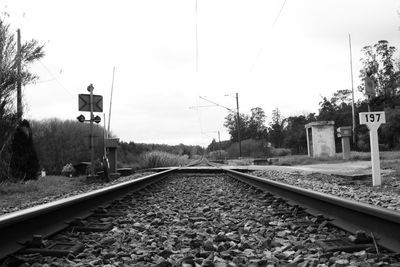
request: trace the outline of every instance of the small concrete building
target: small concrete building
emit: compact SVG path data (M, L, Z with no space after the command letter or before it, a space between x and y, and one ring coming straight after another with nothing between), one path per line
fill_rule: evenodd
M305 126L307 139L308 155L310 157L318 158L319 157L331 157L335 156L336 150L335 146L334 129L334 121L315 121L317 122L312 122L306 125Z

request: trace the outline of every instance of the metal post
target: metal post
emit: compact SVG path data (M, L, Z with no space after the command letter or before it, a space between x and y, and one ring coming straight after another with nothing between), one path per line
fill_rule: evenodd
M351 38L350 33L349 35L349 39L350 57L350 67L351 75L352 101L352 139L353 145L356 145L356 141L355 122L355 113L354 98L354 94L353 77L352 60L351 40Z
M90 92L90 140L91 158L91 162L90 175L93 176L95 175L94 170L95 153L94 148L93 128L93 92L94 88L92 84L91 83L88 87L88 91Z
M239 106L238 97L238 93L236 93L237 112L237 124L238 136L239 152L239 159L242 155L241 146L240 129L240 119Z
M371 97L369 95L368 97L368 112L371 112L371 108L370 105L371 101Z
M22 100L21 83L22 85L21 78L22 80L21 73L21 40L20 29L18 29L17 32L17 117L20 122L22 119L23 112L22 107Z

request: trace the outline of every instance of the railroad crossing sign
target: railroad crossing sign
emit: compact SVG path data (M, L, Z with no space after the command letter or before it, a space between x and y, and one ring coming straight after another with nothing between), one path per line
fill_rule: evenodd
M359 114L360 124L364 124L368 127L370 135L371 158L373 186L381 185L380 162L379 154L378 135L377 131L381 124L386 122L385 116L385 112L380 111L376 112L360 112Z
M78 102L79 111L86 111L90 112L90 94L79 94L78 96L79 104ZM103 97L100 95L93 95L93 112L103 112Z

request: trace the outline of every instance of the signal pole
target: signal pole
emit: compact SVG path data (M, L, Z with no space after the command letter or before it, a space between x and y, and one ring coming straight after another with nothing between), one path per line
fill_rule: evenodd
M22 101L21 82L21 38L20 29L18 29L17 32L17 116L19 122L20 120L21 122L23 113L22 106Z
M93 92L94 88L92 84L90 84L87 89L90 93L90 139L91 157L91 162L90 175L92 176L96 175L94 173L94 168L95 154L94 147L93 128Z

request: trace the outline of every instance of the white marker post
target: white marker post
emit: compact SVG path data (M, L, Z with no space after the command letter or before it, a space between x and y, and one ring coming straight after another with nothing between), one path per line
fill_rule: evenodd
M377 131L381 124L386 122L385 118L385 114L382 110L377 112L363 112L359 113L360 124L364 124L368 127L370 135L371 158L372 170L372 178L373 186L381 185L380 163L379 152L378 139L378 135Z

